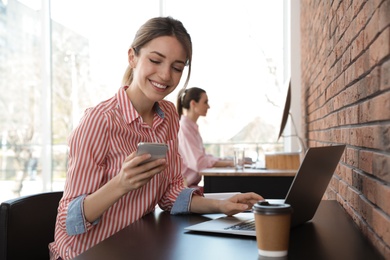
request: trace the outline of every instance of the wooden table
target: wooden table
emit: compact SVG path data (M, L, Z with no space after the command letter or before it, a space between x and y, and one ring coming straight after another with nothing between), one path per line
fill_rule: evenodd
M258 256L256 238L252 237L217 234L212 234L184 231L185 227L205 221L219 216L222 214L212 214L200 215L196 214L184 215L171 215L158 209L153 213L148 215L110 237L78 256L74 260L105 260L109 259L122 260L134 259L151 260L200 260L209 260L222 259L226 260L249 259L263 259ZM371 260L384 259L361 232L351 218L337 201L322 201L313 220L291 230L289 248L288 259L352 260Z
M260 169L246 168L242 170L237 170L233 168L224 168L216 167L203 170L198 174L203 175L204 189L204 193L235 192L255 192L267 199L280 199L285 197L294 178L297 170L280 170Z

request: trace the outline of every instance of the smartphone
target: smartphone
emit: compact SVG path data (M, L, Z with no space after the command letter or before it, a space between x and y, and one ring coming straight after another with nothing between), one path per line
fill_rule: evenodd
M148 160L143 161L140 165L157 159L164 158L166 157L166 155L168 148L167 144L161 143L142 142L138 144L137 151L137 155L140 155L148 153L152 155L151 156Z

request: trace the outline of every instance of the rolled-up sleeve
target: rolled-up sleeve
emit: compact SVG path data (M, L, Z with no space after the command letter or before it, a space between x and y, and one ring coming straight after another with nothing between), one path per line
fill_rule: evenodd
M194 194L201 195L199 192L199 190L194 188L185 188L179 195L176 200L172 207L171 212L172 215L183 214L187 214L191 213L190 210L190 205L192 198L192 197Z
M69 236L70 235L76 235L84 233L87 231L89 226L98 224L100 220L100 218L99 218L92 223L90 223L85 219L83 209L83 205L86 195L81 195L69 203L68 212L67 210L66 226L66 230Z

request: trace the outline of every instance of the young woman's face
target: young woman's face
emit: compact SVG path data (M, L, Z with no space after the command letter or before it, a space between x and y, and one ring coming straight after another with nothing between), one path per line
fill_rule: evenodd
M147 44L141 48L138 56L135 56L133 49L129 50L129 60L130 64L133 68L133 81L130 86L138 87L147 98L154 102L161 100L175 89L179 83L184 69L187 55L181 43L174 36L162 36L152 40Z
M208 103L208 97L206 93L201 93L201 97L199 101L200 102L197 102L193 101L194 106L193 107L194 111L200 116L206 116L207 112L210 107Z

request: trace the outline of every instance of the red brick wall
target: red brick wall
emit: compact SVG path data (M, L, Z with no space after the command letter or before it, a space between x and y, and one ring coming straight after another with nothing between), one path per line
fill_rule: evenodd
M359 227L386 259L390 259L390 0L325 0L301 0L301 28L302 108L304 112L303 121L304 134L309 147L343 143L348 145L325 195L326 199L335 199L342 205Z

